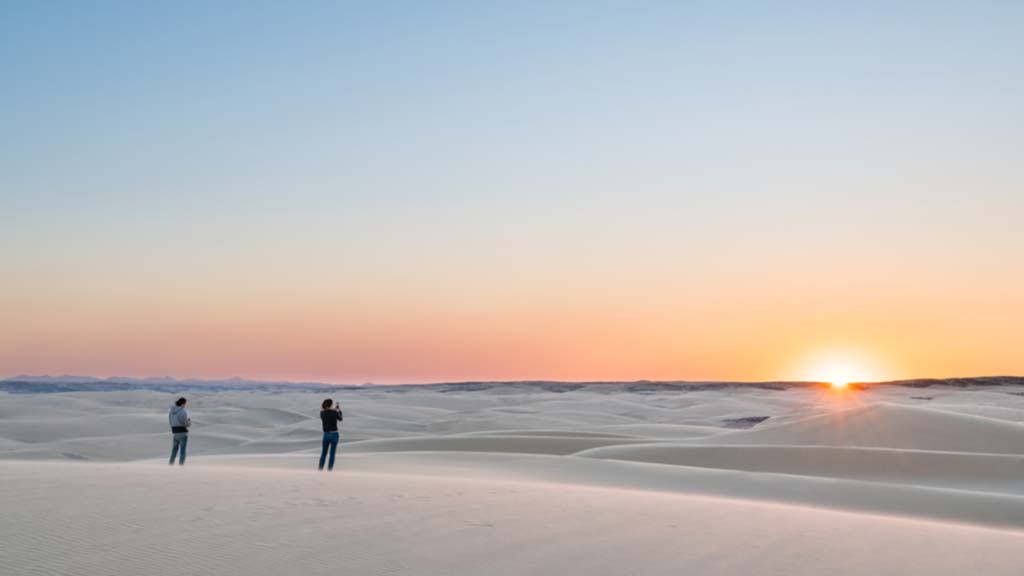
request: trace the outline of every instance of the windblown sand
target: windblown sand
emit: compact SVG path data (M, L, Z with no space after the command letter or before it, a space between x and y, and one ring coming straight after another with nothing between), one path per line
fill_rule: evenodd
M165 414L174 395L145 392L0 395L0 575L279 574L757 574L802 575L835 574L1022 574L1024 551L1024 390L1007 387L971 389L889 387L841 394L804 388L781 391L754 389L646 394L504 390L462 392L357 390L334 393L346 413L335 472L318 473L320 395L234 392L189 394L194 426L185 468L166 466L170 443Z

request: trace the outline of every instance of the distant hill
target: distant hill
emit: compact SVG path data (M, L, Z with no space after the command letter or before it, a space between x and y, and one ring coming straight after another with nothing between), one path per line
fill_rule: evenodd
M18 376L0 381L0 391L20 393L100 392L134 390L150 390L164 392L203 391L281 391L317 391L356 387L310 382L264 381L253 381L236 378L220 380L182 379L167 377L134 378L128 377L112 377L103 379L86 376L63 375L54 377L48 376Z
M549 392L560 393L583 389L599 392L651 393L670 391L682 392L734 388L754 388L780 390L802 387L822 387L828 384L820 382L775 381L769 382L663 381L605 381L583 382L543 381L494 381L383 385L350 385L313 382L253 381L235 378L221 380L177 379L169 377L138 378L124 377L98 378L86 376L65 375L61 376L18 376L0 381L0 391L28 394L74 392L98 392L136 390L149 390L169 393L191 391L223 392L232 391L293 392L297 391L326 392L348 389L364 389L369 387L382 392L401 393L413 390L430 390L442 393L494 390L505 392ZM1024 377L997 376L989 377L934 379L918 379L856 384L857 389L879 386L899 386L917 388L936 386L971 387L1024 385Z

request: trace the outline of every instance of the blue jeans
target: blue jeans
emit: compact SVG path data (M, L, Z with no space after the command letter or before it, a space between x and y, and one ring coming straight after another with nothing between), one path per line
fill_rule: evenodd
M188 433L173 433L172 450L169 461L169 464L173 465L176 457L179 453L180 448L180 454L179 465L183 465L186 457L186 451L188 440Z
M335 454L340 438L339 432L336 431L332 432L323 432L322 449L319 461L319 469L323 470L329 449L329 455L328 470L333 470L335 459Z

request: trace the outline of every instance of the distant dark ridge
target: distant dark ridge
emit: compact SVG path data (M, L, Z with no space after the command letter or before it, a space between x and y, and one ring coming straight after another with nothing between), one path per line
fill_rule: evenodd
M182 381L124 381L116 380L78 381L66 380L49 382L37 380L28 381L13 379L0 381L0 391L25 394L81 392L152 391L169 393L190 392L218 392L239 391L250 392L255 391L277 393L302 391L309 392L329 392L345 389L359 388L356 386L346 386L317 383L241 382L201 381L192 380Z
M646 394L670 391L687 392L747 388L774 390L825 387L828 383L779 381L767 382L738 382L642 381L625 382L615 381L574 382L554 381L475 381L446 383L363 386L341 385L312 382L265 382L236 379L220 380L177 380L170 378L117 378L99 379L88 377L63 376L59 377L17 377L0 381L0 391L25 394L34 393L93 392L145 390L169 393L196 392L254 391L272 393L297 392L319 392L328 393L344 390L370 389L381 392L402 393L414 390L429 390L441 393L499 390L505 392L535 392L564 393L582 389L602 393L627 393ZM1024 385L1024 377L997 376L991 377L904 380L888 382L852 384L856 390L879 386L901 386L915 388L925 388L933 386L974 387Z
M922 379L902 380L880 383L878 384L892 385L915 388L925 388L940 385L966 388L968 387L991 386L1009 386L1013 385L1024 386L1024 377L1008 376L991 376L988 377L950 378L938 379Z
M702 382L680 381L651 381L643 380L630 382L616 381L566 382L562 381L475 381L410 385L393 385L379 388L395 391L403 391L427 389L443 393L450 392L482 391L487 390L518 391L569 392L582 389L599 392L651 393L669 391L689 391L718 390L730 388L754 388L776 390L783 390L795 387L809 387L822 386L822 383L804 382Z
M340 390L371 389L382 392L401 393L417 390L428 390L442 393L483 391L497 389L506 392L544 392L563 393L585 388L597 392L656 393L654 392L717 390L729 388L755 388L775 390L784 390L789 388L823 386L823 383L795 382L698 382L674 381L596 382L524 381L492 381L358 386L317 383L266 382L233 380L221 381L151 379L99 379L76 380L64 377L50 381L39 377L29 380L17 378L0 381L0 391L16 393L108 392L115 391L147 390L170 393L191 391L196 392L257 391L276 393L302 391L327 393Z

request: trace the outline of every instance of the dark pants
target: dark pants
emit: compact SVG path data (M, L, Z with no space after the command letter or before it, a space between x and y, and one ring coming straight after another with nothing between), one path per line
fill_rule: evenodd
M173 433L172 451L169 460L169 464L173 465L174 461L180 450L180 454L179 465L183 465L186 457L186 451L188 440L188 433Z
M319 462L319 469L323 470L329 449L329 455L328 470L332 470L334 465L336 449L340 439L339 432L336 431L332 432L323 432L322 450Z

